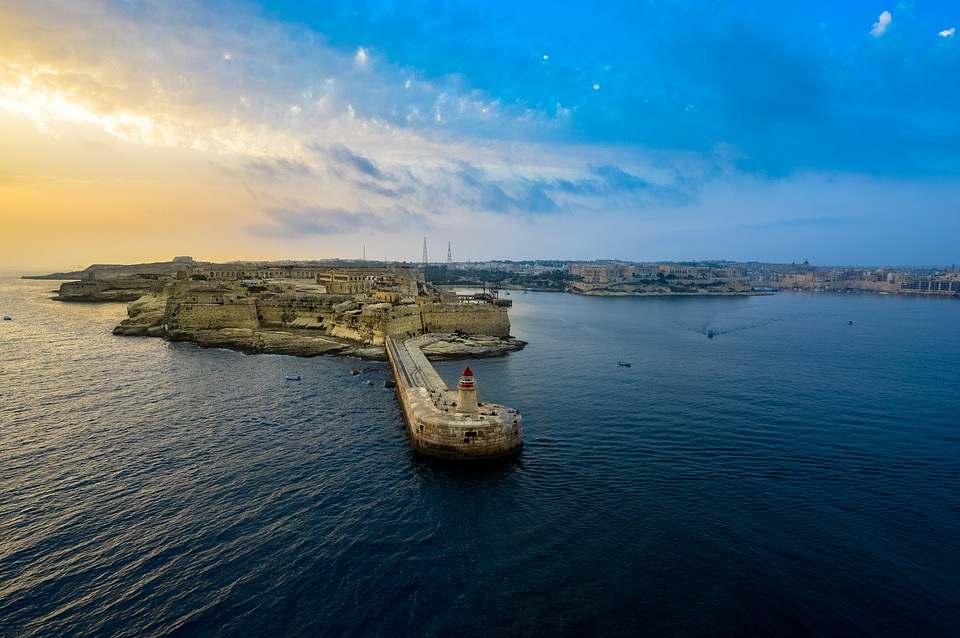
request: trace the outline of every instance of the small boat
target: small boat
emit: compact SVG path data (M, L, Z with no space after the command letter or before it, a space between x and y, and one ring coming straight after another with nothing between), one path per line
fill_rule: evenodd
M285 379L289 381L300 381L301 379L301 375L292 373L290 374L286 374Z
M388 379L384 380L383 384L385 388L392 388L396 387L396 382L392 379Z
M714 337L714 333L711 329L707 334L707 337L711 339Z
M618 361L618 366L623 367L631 367L631 363L629 362L620 361L619 363Z
M848 325L852 325L853 324L852 320L848 320Z

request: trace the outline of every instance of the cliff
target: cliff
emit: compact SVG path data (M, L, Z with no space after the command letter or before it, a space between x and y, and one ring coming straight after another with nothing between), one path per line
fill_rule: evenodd
M103 302L127 302L134 301L145 295L155 295L160 293L166 283L158 278L140 277L130 277L104 280L92 280L68 282L62 283L55 300L62 301Z
M30 275L21 277L25 279L74 280L91 281L101 279L106 280L150 276L157 278L173 278L177 272L182 271L187 264L183 262L171 261L169 262L156 262L136 264L93 264L82 270L63 272L58 272L45 275ZM191 262L190 265L198 265L205 262Z

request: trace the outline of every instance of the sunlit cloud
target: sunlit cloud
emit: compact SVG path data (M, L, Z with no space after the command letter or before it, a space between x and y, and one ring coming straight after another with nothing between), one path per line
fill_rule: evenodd
M884 34L887 30L892 21L892 17L889 11L883 11L880 15L877 22L873 24L873 27L869 33L874 37L878 37Z
M946 38L953 37L955 34L955 28L951 28L947 29L940 32L939 33L940 36Z
M8 63L0 74L0 112L20 116L32 122L40 129L55 136L54 123L68 123L87 124L101 129L123 141L150 145L203 147L204 142L170 125L147 116L126 111L118 111L106 113L98 112L90 105L78 100L77 96L47 83L49 79L56 79L59 75L56 71L40 69L23 71Z

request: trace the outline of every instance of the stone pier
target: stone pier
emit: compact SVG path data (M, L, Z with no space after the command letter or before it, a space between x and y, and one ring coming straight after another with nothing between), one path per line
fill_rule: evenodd
M522 446L522 420L519 411L504 406L476 400L476 386L473 381L472 372L467 367L457 390L450 390L422 352L422 347L439 337L430 334L400 341L386 337L385 344L411 441L415 449L422 454L438 458L477 460L502 457L518 453Z

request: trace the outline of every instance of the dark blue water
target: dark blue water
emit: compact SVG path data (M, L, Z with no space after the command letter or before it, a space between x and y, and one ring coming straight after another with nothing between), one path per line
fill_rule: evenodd
M0 326L0 636L95 635L335 636L738 635L948 636L960 625L960 302L890 296L793 294L737 299L588 298L556 294L513 294L512 329L529 347L502 359L470 361L484 396L523 411L526 447L518 459L488 467L464 468L418 458L409 449L395 396L381 387L387 365L347 359L256 356L109 334L126 310L123 305L66 305L46 300L52 283L0 279L0 313L14 317ZM438 364L442 376L454 382L462 362ZM303 382L284 381L287 372L300 372Z

